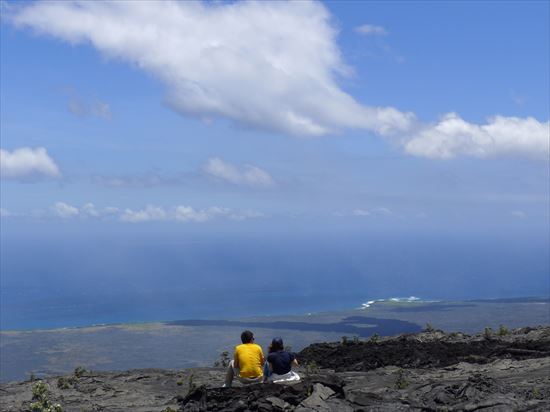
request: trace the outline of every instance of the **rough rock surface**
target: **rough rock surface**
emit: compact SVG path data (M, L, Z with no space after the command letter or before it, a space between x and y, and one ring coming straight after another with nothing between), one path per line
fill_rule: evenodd
M303 366L299 371L304 380L293 385L260 384L245 386L236 383L233 388L221 388L225 371L219 368L199 368L182 371L153 370L134 370L123 372L86 372L71 376L44 379L50 390L49 397L54 402L60 403L64 411L170 411L236 411L393 411L408 410L441 411L471 411L550 410L550 327L518 329L504 336L449 334L436 331L383 339L378 342L355 342L312 345L299 354ZM29 410L34 382L20 382L0 385L1 411L22 411Z

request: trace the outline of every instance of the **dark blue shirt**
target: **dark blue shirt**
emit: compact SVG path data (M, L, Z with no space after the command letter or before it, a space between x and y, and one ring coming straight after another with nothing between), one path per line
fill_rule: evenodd
M284 351L275 352L269 353L267 360L271 364L273 373L280 375L286 374L286 373L290 372L291 368L292 361L295 359L295 355L292 353Z

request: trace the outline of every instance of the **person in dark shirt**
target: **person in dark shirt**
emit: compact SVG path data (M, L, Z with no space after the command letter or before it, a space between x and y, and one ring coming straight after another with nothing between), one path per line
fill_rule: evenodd
M280 338L274 338L271 343L267 360L269 367L269 381L276 382L287 382L300 380L299 375L292 371L292 366L298 366L298 362L295 356L295 354L284 350L283 340Z

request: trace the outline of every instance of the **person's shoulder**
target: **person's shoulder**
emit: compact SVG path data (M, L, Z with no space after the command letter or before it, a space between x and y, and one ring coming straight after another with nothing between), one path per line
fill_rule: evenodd
M262 349L260 345L255 343L253 345L255 349L262 351Z

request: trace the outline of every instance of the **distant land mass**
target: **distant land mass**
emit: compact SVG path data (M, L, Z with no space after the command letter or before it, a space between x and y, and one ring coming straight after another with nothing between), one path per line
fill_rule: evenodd
M136 324L99 325L87 327L22 331L0 331L0 380L4 382L27 379L31 374L39 377L63 375L80 366L89 370L106 371L151 368L176 369L211 366L222 351L232 351L243 329L254 330L256 341L265 348L274 336L281 336L293 351L299 351L314 343L341 340L342 336L364 340L375 334L382 336L419 332L428 326L450 332L480 333L485 328L497 329L502 325L507 328L550 325L550 297L457 301L424 301L413 297L370 301L360 308L344 311L285 316L260 316L235 319L205 320L195 319Z

